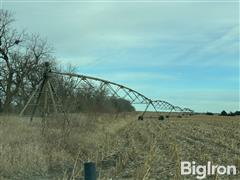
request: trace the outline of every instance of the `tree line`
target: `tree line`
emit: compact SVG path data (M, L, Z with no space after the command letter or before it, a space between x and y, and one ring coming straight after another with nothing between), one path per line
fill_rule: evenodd
M10 113L11 112L18 112L26 103L31 94L40 82L43 74L43 62L50 62L52 68L56 71L61 71L61 68L57 65L55 57L53 55L53 48L48 44L47 40L42 38L37 34L30 34L25 31L19 31L13 27L14 17L12 13L6 10L1 9L0 12L0 112ZM72 112L92 111L97 112L112 112L133 111L135 110L131 103L126 100L108 96L108 92L104 89L96 89L98 88L90 89L88 86L84 87L80 90L74 90L73 88L75 81L70 78L63 78L57 77L53 80L58 83L57 93L59 94L60 98L66 109ZM72 67L67 70L72 71Z
M221 116L240 116L240 111L231 112L227 113L224 109L223 111L220 111L222 112L218 114ZM206 115L213 115L217 113L207 112Z
M224 109L220 114L222 116L239 116L240 115L240 111L231 112L227 113Z

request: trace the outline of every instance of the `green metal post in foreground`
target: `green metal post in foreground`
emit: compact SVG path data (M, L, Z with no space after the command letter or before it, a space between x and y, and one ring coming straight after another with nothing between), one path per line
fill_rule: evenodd
M84 168L85 180L96 180L97 178L96 172L96 168L95 163L91 162L86 162L88 163L84 163Z

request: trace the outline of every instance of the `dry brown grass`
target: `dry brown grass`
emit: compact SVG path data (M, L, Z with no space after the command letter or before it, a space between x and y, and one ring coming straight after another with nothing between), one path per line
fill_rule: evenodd
M100 179L184 179L180 174L180 169L179 165L181 160L194 161L204 164L209 160L216 164L236 164L240 170L240 120L236 117L204 116L196 115L197 116L179 118L175 117L171 117L167 120L161 121L154 119L147 119L143 121L137 121L137 114L124 114L117 116L108 114L102 115L73 114L70 116L71 122L69 135L65 136L60 122L61 117L48 119L49 123L42 136L41 120L36 118L31 124L27 118L20 118L16 116L0 116L0 179L70 179L81 179L83 176L83 163L87 161L93 161L97 163L97 168ZM223 177L219 176L218 179L227 179L228 177ZM239 175L230 179L240 179ZM189 180L194 177L188 176Z

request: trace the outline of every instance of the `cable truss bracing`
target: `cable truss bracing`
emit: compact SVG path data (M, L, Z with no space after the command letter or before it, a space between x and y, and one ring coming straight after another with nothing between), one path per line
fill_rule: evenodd
M184 112L184 111L181 107L177 106L174 106L175 113L176 112Z
M82 75L81 74L69 73L51 72L52 75L56 75L67 76L70 78L74 78L77 83L74 88L79 89L80 89L86 85L91 88L94 89L104 90L107 91L108 95L117 98L121 98L127 100L132 104L145 104L146 106L145 110L140 118L141 119L151 106L153 108L155 112L159 112L163 111L172 113L171 112L173 111L178 112L184 112L186 109L186 112L191 111L191 110L187 108L183 109L178 106L175 106L168 102L163 100L152 100L141 93L137 92L137 91L123 85L117 83L102 79L90 76Z
M167 110L171 111L174 110L174 105L173 105L168 102L161 100L155 100L151 102L153 103L153 105L158 109Z
M79 92L93 92L92 95L95 96L96 92L100 92L109 97L126 100L133 105L145 105L145 109L139 117L139 120L143 120L143 116L144 116L146 112L153 112L148 110L151 108L157 113L164 112L169 112L168 116L172 112L189 113L193 113L192 109L186 108L180 108L179 106L175 106L168 102L163 100L153 100L140 93L137 91L123 85L113 82L99 78L73 73L56 72L52 71L48 62L45 62L45 69L42 80L36 89L30 97L28 101L19 115L23 115L25 111L31 107L31 120L35 114L37 108L39 108L38 112L45 118L48 113L52 110L54 110L54 113L60 112L65 115L65 111L63 105L63 103L59 97L59 95L62 97L66 97L68 96L65 91L61 90L66 86L76 95L75 97L78 99ZM71 101L69 106L78 106ZM66 116L67 121L65 122L69 122Z
M120 98L128 100L131 104L148 104L152 102L153 101L142 94L132 89L122 85L109 81L98 78L93 77L89 76L81 75L73 73L68 73L50 72L53 74L65 76L69 76L71 78L77 78L78 80L78 85L75 86L76 89L80 89L84 87L85 87L84 84L93 89L103 90L107 91L108 95L113 97Z
M189 113L193 113L194 111L188 108L184 108L183 111Z

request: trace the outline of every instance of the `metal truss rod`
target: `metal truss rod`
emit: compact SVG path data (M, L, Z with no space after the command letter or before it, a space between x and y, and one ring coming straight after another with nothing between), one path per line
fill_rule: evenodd
M30 97L26 104L20 113L20 116L22 116L26 109L29 105L35 95L37 94L38 90L41 86L43 82L43 81L44 80L40 81L39 85L37 87Z
M76 77L84 79L88 79L93 80L100 82L102 82L108 84L114 85L120 87L122 89L129 90L127 91L133 92L140 96L145 100L149 102L152 100L148 98L142 94L132 89L122 85L109 81L94 77L82 75L77 74L73 73L65 73L55 72L51 72L51 74L54 74L66 76Z
M55 72L50 70L49 66L47 66L47 70L45 74L44 78L37 89L36 89L23 109L20 114L21 115L22 115L32 99L39 92L37 91L42 92L45 85L46 84L50 90L49 92L52 102L53 100L54 109L55 113L57 111L56 102L54 102L54 97L55 95L57 99L57 97L56 93L51 83L49 81L48 83L48 78L53 76L54 75L67 76L70 78L77 78L76 80L77 84L76 84L75 88L80 88L81 84L83 83L87 85L92 89L95 89L95 83L100 84L99 89L106 88L107 91L108 89L108 95L114 97L121 98L129 100L131 104L146 104L146 107L142 115L143 117L150 105L151 105L156 112L160 112L162 110L168 110L170 114L173 110L177 112L186 112L193 113L192 109L186 108L182 109L182 108L173 105L168 102L161 100L152 100L141 93L123 85L113 82L99 78L84 75L72 73L67 73ZM39 104L39 100L41 95L41 93L39 93L36 101L37 105L34 108L32 113L31 120L35 112L36 108ZM63 113L66 114L65 113L62 108Z

